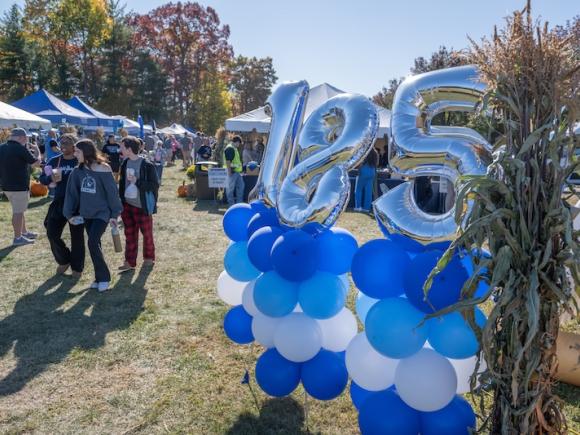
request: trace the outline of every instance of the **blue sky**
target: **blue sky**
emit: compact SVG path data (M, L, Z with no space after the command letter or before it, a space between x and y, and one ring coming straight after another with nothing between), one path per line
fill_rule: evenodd
M410 1L370 0L294 0L288 1L268 0L209 0L199 2L216 9L223 23L229 24L231 29L230 41L236 53L247 56L272 57L280 81L307 79L312 87L325 81L345 91L358 92L372 97L391 78L407 75L414 58L421 56L427 57L441 45L460 49L468 46L468 35L478 41L482 36L491 34L494 24L501 25L506 15L525 4L525 0L441 0L437 1L419 0ZM580 13L580 0L533 0L534 15L555 24L560 24ZM162 0L126 0L127 9L143 13L167 2ZM6 10L12 2L1 0L0 10Z

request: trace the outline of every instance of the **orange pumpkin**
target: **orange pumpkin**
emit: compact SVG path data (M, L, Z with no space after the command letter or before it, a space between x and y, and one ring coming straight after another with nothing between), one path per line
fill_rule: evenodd
M48 187L38 182L32 181L30 187L30 193L32 197L42 197L47 195L48 193Z
M178 187L177 192L178 197L186 197L187 195L187 188L185 185L185 181L183 181L182 185Z

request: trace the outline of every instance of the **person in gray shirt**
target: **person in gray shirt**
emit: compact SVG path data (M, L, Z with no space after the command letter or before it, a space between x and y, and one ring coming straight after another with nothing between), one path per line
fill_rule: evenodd
M106 159L98 151L92 140L85 139L76 143L74 154L80 165L73 170L69 177L67 185L63 210L63 215L74 225L79 216L83 218L88 238L88 246L95 272L95 280L91 286L101 292L109 288L111 276L101 248L101 238L109 223L115 225L122 210L122 206L112 171L109 165L105 163Z

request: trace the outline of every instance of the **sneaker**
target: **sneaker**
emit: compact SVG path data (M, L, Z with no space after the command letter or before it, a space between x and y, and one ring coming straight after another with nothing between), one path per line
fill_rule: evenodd
M25 238L33 240L37 238L38 237L38 233L30 232L26 232L21 235L25 237Z
M98 290L99 292L103 292L109 289L109 282L99 282L98 285Z
M35 243L35 241L27 238L23 236L21 236L17 238L14 238L12 247L13 246L22 246Z
M82 272L76 271L73 270L71 276L76 279L80 279L82 276Z
M90 289L98 289L99 285L99 283L95 281L90 284Z
M125 263L122 265L117 269L118 273L123 273L129 271L135 270L135 266L132 266L127 263Z
M70 266L71 265L67 264L65 265L59 265L56 270L56 274L62 275L63 274L67 271Z
M155 261L151 259L144 259L143 264L144 267L153 267L155 263Z

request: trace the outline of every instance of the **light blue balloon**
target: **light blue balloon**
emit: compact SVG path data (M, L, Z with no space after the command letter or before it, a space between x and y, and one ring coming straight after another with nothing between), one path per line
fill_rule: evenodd
M246 241L240 241L231 244L227 250L224 259L224 266L227 273L235 280L243 282L248 282L253 280L259 276L261 272L256 268L254 266L249 259Z
M429 343L437 352L449 358L456 359L461 359L468 358L476 354L479 348L476 336L469 325L458 312L453 312L439 318L431 319L429 331ZM476 324L482 328L486 322L486 318L479 308L475 308L475 318Z
M375 299L370 297L359 291L356 300L355 306L357 314L361 323L365 324L365 322L368 312L373 305L379 301L379 299Z
M381 300L371 307L366 317L365 328L368 340L375 350L388 357L395 359L400 359L408 357L419 351L427 340L428 330L427 322L420 327L417 326L423 321L425 314L415 308L406 298L388 298Z
M292 312L296 306L298 299L298 283L289 281L283 278L277 273L273 271L263 273L254 285L254 302L258 310L265 315L271 317L282 317Z
M299 289L299 303L305 314L316 319L327 319L333 317L344 307L346 300L346 294L343 281L336 275L328 272L319 271L313 276L300 284Z

